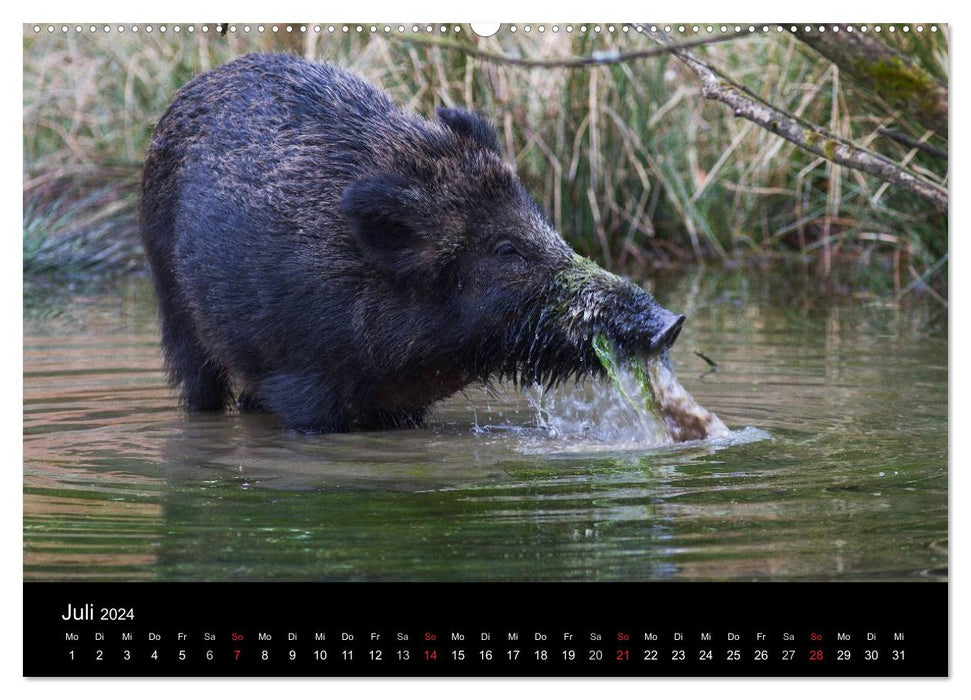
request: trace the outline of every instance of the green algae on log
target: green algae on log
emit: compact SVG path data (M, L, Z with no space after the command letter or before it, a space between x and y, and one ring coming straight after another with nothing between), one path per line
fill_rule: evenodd
M698 404L679 382L671 366L667 351L647 358L629 357L620 362L609 340L604 335L596 335L593 340L593 349L611 382L624 400L637 412L645 411L660 428L658 437L664 442L683 442L727 435L730 431L717 416ZM625 369L630 372L640 396L632 396L622 375Z

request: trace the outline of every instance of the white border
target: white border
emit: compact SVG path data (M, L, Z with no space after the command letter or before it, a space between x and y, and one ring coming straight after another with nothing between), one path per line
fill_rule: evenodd
M50 681L22 679L22 643L17 622L23 620L20 578L22 556L22 269L20 243L14 243L13 228L21 226L22 140L22 114L12 107L3 112L4 186L0 193L8 233L3 239L10 248L0 258L2 287L0 326L10 338L2 346L4 401L1 427L6 454L3 513L4 597L8 623L0 639L0 661L7 690L21 696L67 699L81 693L106 697L170 698L173 694L232 694L234 698L261 698L282 690L289 696L432 698L494 699L496 695L594 699L600 696L629 700L655 694L758 698L813 698L877 693L882 698L912 698L929 691L947 698L965 696L971 674L971 627L967 623L969 608L966 583L967 562L966 472L971 468L966 441L951 441L950 521L951 639L951 680L800 681L758 680L589 680L521 681L423 680L268 680ZM9 105L22 93L22 23L44 21L71 22L95 19L141 23L191 19L264 20L287 17L312 21L509 21L537 23L576 21L618 22L656 19L695 22L730 19L741 24L794 18L802 22L888 22L911 19L951 23L951 104L953 124L967 123L967 63L961 39L967 24L955 21L957 3L884 1L874 5L830 0L788 6L766 2L731 5L704 0L656 8L642 2L583 2L561 0L553 7L510 0L465 4L444 1L412 3L372 0L366 3L321 4L278 0L260 7L221 0L200 5L190 2L86 4L61 0L12 8L18 18L3 21L3 92ZM963 335L969 288L953 265L964 266L964 240L970 235L958 196L952 199L950 265L952 324L950 355L958 360L950 366L951 397L949 426L963 427L967 411L964 392L969 386L963 360L969 349ZM960 173L968 156L961 129L951 129L952 181L956 162Z

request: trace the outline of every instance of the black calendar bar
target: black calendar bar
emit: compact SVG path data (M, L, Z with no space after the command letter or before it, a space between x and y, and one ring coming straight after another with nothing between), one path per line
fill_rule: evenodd
M357 676L615 676L638 677L722 676L948 676L947 583L628 583L616 584L210 583L28 583L24 584L25 676Z

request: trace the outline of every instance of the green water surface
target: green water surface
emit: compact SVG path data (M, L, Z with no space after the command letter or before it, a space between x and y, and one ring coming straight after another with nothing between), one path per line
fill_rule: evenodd
M689 317L671 355L678 377L699 403L718 414L739 439L658 448L566 439L537 429L536 412L520 392L471 388L439 405L427 429L312 436L285 433L269 416L184 415L163 379L151 285L140 279L95 293L30 285L24 289L24 577L28 580L454 580L487 581L610 580L941 580L947 578L947 311L934 299L912 296L898 303L878 296L812 294L789 274L685 272L658 283L655 293L666 306ZM717 362L715 372L695 351Z

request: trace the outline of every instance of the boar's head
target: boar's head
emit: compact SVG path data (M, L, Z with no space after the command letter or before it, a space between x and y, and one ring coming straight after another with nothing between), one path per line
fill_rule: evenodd
M685 317L662 308L649 293L576 254L553 227L510 168L502 162L496 133L481 117L463 110L441 109L439 138L404 144L388 170L359 178L344 191L341 204L363 257L381 282L383 297L372 302L383 309L382 324L381 356L399 371L424 372L429 364L452 376L451 391L472 380L510 379L517 383L550 385L568 378L603 372L593 348L594 337L605 336L620 355L661 353L676 340Z

